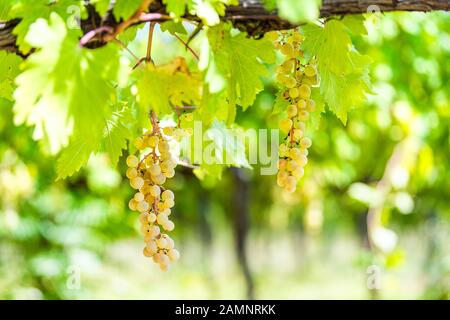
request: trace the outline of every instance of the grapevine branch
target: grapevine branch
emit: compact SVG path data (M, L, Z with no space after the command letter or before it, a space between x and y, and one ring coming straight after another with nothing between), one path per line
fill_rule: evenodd
M160 22L172 19L167 13L161 0L145 0L131 17L122 21L117 21L109 11L108 18L99 16L94 10L88 10L89 16L81 21L81 28L85 35L82 43L86 42L86 45L95 48L113 40L128 28L135 25L148 22ZM320 14L322 18L334 16L362 13L396 11L417 11L450 10L450 0L323 0ZM252 36L259 36L267 31L285 29L293 27L290 23L280 18L276 12L268 12L260 0L240 0L239 5L228 7L225 16L221 18L225 21L231 21L238 28L247 32ZM23 55L19 50L17 44L17 38L13 31L21 20L17 18L9 21L0 21L0 49L17 53ZM193 16L187 15L182 20L198 23L198 18Z

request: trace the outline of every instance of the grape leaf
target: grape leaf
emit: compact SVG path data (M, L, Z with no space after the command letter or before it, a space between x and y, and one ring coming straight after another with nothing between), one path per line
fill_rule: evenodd
M163 2L166 6L166 11L170 13L174 16L178 18L184 15L187 9L190 14L198 16L202 21L206 25L212 26L220 23L220 16L223 16L225 13L226 6L235 5L239 4L237 0L163 0Z
M226 88L229 107L229 113L228 122L231 123L234 119L236 104L242 106L244 110L253 104L257 94L264 89L261 77L268 74L267 68L263 65L262 61L269 63L273 63L275 59L275 54L273 46L271 42L263 39L257 40L247 38L244 33L233 34L230 26L221 25L210 29L208 33L208 43L202 45L201 60L199 64L200 69L205 71L205 79L209 84L209 88L212 93L217 93Z
M320 124L320 121L322 114L325 110L325 103L321 94L320 93L320 87L313 87L311 93L311 99L314 100L316 106L315 111L310 113L310 117L309 121L311 124L313 128L318 129Z
M242 139L239 139L240 135L239 130L227 128L224 122L221 122L214 120L210 128L205 133L205 139L204 144L209 145L212 154L214 155L216 164L225 164L229 166L251 168L246 157L245 150L245 146Z
M142 2L142 0L116 0L114 4L113 11L115 17L119 19L124 19L124 20L132 16L136 11L139 7Z
M72 141L68 147L63 150L57 162L57 173L58 179L63 179L71 175L76 172L88 161L90 156L93 152L97 152L99 148L99 144L92 140L86 140L84 137L74 136Z
M57 90L55 86L56 82L51 76L54 72L61 48L62 43L67 34L67 32L61 19L55 13L56 19L54 16L49 25L44 19L38 19L30 29L30 40L34 46L40 50L30 56L24 63L24 72L16 78L17 88L14 93L15 102L14 109L15 116L14 120L16 124L20 124L25 123L30 126L35 125L33 136L35 140L47 138L51 153L59 151L62 145L66 144L70 133L70 124L68 120L68 109L61 106L66 106L69 102L68 98L63 91ZM46 82L41 80L46 78Z
M289 101L284 98L283 95L283 91L281 90L279 90L276 95L273 109L272 114L275 115L284 112L289 104Z
M103 144L104 148L108 154L111 161L112 165L116 165L119 159L122 154L122 150L127 148L127 140L132 140L132 134L130 130L124 124L125 122L129 123L130 113L130 109L126 107L121 110L117 111L113 113L110 119L106 120L106 124L104 134Z
M155 67L150 65L145 71L141 73L140 77L137 83L139 103L142 108L146 110L150 108L154 110L159 116L173 112L172 106L194 105L200 101L202 83L195 74L191 74L186 71L186 62L181 58L177 58L170 63L166 65Z
M181 22L170 21L166 21L160 25L161 31L165 32L166 31L173 35L176 34L187 34L187 32L185 28Z
M94 5L97 12L100 16L105 16L106 14L106 13L110 7L110 0L94 0L90 2Z
M9 100L12 100L12 96L14 88L14 81L15 77L19 74L19 66L22 61L20 57L14 54L8 53L4 51L0 51L0 96Z
M8 20L9 14L10 11L14 3L14 0L4 0L0 1L0 20Z
M66 20L75 13L67 8L74 6L79 8L80 17L84 17L86 13L85 8L83 4L83 0L37 0L31 1L21 0L17 0L11 8L9 14L9 18L21 18L19 24L14 28L13 33L18 37L16 42L21 52L26 54L33 48L25 41L25 37L31 24L35 22L38 18L48 19L53 11ZM78 31L78 34L81 34L81 29L76 30L74 29L71 31Z
M200 117L202 122L205 127L209 127L212 123L214 119L221 121L226 121L228 118L228 104L226 100L226 93L227 92L223 91L217 94L213 94L209 92L209 87L205 84L203 88L203 93L200 106L196 112Z
M220 23L220 16L223 16L225 13L226 6L235 5L239 4L237 0L193 0L193 5L191 11L193 10L198 17L207 25L211 26L216 25Z
M186 6L188 6L188 4L192 5L192 0L163 0L163 4L167 5L166 6L166 10L169 14L170 13L176 17L180 17L184 15L186 10Z
M367 30L364 24L365 19L363 15L347 15L341 20L342 22L345 26L347 31L355 35L367 35Z
M58 163L58 177L64 178L79 169L89 157L86 153L98 151L103 136L105 121L112 112L108 102L115 94L114 84L119 84L119 79L124 78L120 71L119 46L107 46L94 50L80 48L78 44L78 37L68 31L64 22L58 14L51 13L49 20L39 19L31 25L24 41L38 50L25 61L25 71L16 78L17 88L13 94L16 101L14 108L16 124L25 122L29 125L35 125L34 139L49 138L50 150L56 152L67 143L68 137L72 133L71 145L64 151ZM65 162L72 154L73 160Z
M335 113L340 120L345 124L347 120L347 113L353 108L365 101L366 95L370 90L369 65L371 61L370 57L360 54L353 46L349 35L346 30L346 26L342 22L335 20L330 20L322 27L315 25L307 25L302 28L305 38L303 45L307 59L315 55L318 63L318 70L321 80L320 92L331 111Z

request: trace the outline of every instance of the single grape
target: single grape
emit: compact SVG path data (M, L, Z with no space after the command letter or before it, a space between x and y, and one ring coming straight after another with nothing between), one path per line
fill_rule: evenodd
M128 155L126 162L128 167L132 168L136 168L137 167L139 163L139 159L135 156L134 155L130 155L129 157Z
M299 94L301 98L305 99L309 99L309 98L311 94L311 87L305 84L302 84L299 88Z
M143 187L144 183L144 179L140 177L136 177L132 179L131 178L130 183L131 187L135 189L139 189Z
M126 175L128 179L130 179L134 178L138 176L138 172L136 168L128 168L126 172Z
M309 65L308 64L305 68L304 73L305 71L306 76L310 77L314 77L316 74L316 70L313 66Z
M178 260L180 256L180 254L177 249L172 249L168 251L168 255L171 261L173 261L173 262Z
M162 194L161 196L162 200L170 199L174 200L174 193L170 190L165 190Z

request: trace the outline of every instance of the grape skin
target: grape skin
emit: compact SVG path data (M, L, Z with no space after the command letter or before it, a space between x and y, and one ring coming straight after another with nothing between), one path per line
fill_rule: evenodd
M134 140L134 144L138 150L151 150L148 154L142 156L141 161L137 155L129 155L126 160L128 168L125 174L130 181L131 187L137 191L129 201L128 206L132 211L140 212L139 219L141 231L144 235L145 246L142 253L146 257L152 258L154 262L159 264L160 268L164 271L168 270L170 263L179 259L179 253L175 248L175 242L166 234L161 233L161 229L168 233L175 228L174 222L168 219L175 204L175 200L174 193L170 190L166 190L162 186L168 178L172 178L175 174L176 163L172 158L168 141L158 130L143 135ZM186 132L181 129L165 128L163 131L166 136L171 136L177 133L181 136L185 136ZM186 121L192 121L194 117L190 114L186 114L183 119Z
M310 138L305 136L306 130L306 122L310 120L310 113L316 110L315 100L311 99L312 87L318 85L319 81L316 62L313 58L308 63L304 64L304 55L301 49L301 44L305 37L296 28L292 31L277 32L277 36L271 35L273 39L275 47L285 56L285 60L276 69L276 78L282 87L282 97L289 102L286 110L287 118L279 120L279 127L282 132L286 134L285 142L280 144L278 151L280 158L277 164L278 171L277 178L277 184L288 192L295 192L298 180L304 176L304 168L308 161L308 150L311 146L312 142Z

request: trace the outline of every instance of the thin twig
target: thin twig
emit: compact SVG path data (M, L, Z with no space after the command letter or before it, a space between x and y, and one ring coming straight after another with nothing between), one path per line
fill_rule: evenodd
M140 58L136 55L126 46L124 42L116 38L114 38L114 40L112 41L114 41L125 49L138 63L140 60Z
M153 63L152 59L151 58L151 53L153 38L154 29L155 25L155 22L150 22L148 37L148 41L146 55L146 62L150 62Z
M114 32L113 28L108 26L103 26L98 28L97 28L88 32L80 39L79 44L80 47L83 47L91 41L98 35L107 32L105 33L111 34Z
M177 35L175 33L174 35L186 48L187 49L191 52L196 59L197 60L199 60L199 56L198 55L184 40Z

